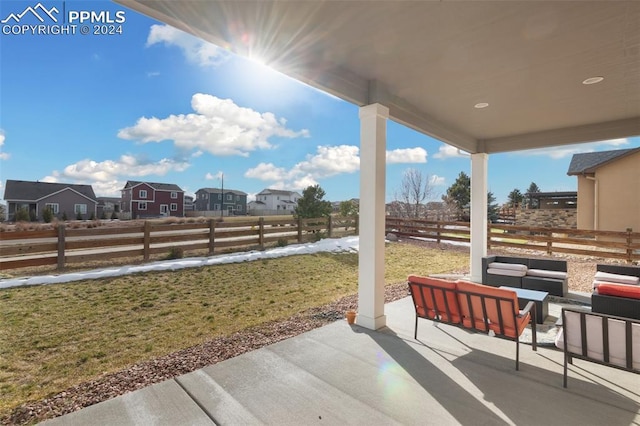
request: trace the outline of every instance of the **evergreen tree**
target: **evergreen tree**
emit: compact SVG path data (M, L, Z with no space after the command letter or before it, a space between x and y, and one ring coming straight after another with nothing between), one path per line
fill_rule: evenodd
M493 193L489 191L487 194L487 218L490 223L496 222L499 218L499 207L496 201L496 199Z
M522 204L524 197L520 191L520 190L516 188L509 193L508 198L509 205L513 208L517 208Z
M539 207L538 203L538 199L532 198L532 194L538 193L542 191L540 189L535 182L531 182L531 183L525 195L525 197L526 207L530 209L535 209Z
M454 205L460 215L463 213L464 209L468 207L471 197L471 181L469 176L461 171L455 182L447 189L446 194L442 198L445 203Z
M332 211L332 204L328 201L323 201L323 197L325 196L325 192L318 184L308 187L303 190L302 198L298 199L298 204L294 211L295 217L306 218L311 218L328 217Z

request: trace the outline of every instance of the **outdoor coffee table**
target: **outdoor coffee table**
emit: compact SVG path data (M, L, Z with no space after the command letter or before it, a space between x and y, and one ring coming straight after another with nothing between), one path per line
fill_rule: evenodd
M505 286L501 286L500 288L511 290L516 292L518 299L519 309L523 309L529 301L533 301L535 303L536 313L536 322L539 324L543 324L548 314L548 292L525 289Z

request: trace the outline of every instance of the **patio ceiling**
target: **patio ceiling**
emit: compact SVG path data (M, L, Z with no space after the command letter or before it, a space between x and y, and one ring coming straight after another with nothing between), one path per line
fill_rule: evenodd
M359 106L380 102L389 108L391 119L470 153L494 153L640 135L640 2L628 1L561 2L301 1L227 1L115 0L121 4L244 56L257 59L290 76ZM587 85L582 83L586 78L604 76L602 83ZM482 102L490 105L479 110L473 106Z

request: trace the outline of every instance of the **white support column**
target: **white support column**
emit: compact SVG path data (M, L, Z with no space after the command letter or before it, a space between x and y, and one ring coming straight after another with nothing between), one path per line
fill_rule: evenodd
M386 124L389 114L388 108L378 103L360 107L359 114L361 125L360 157L359 252L358 315L356 321L358 325L374 330L386 326L386 318L384 314L385 230L385 187L386 165Z
M480 283L482 280L482 257L487 256L487 221L488 217L487 212L487 188L488 190L487 179L488 155L485 153L471 154L471 234L470 263L471 281Z

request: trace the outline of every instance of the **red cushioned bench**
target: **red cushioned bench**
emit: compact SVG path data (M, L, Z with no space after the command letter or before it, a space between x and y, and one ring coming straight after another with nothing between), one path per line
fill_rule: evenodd
M519 337L527 326L531 323L533 351L537 351L535 307L534 302L529 302L523 310L519 311L517 294L512 290L496 288L489 286L462 281L454 282L435 278L412 275L408 277L408 285L414 304L416 314L414 336L417 340L418 319L421 318L453 325L474 331L490 334L516 342L516 370L519 370Z

